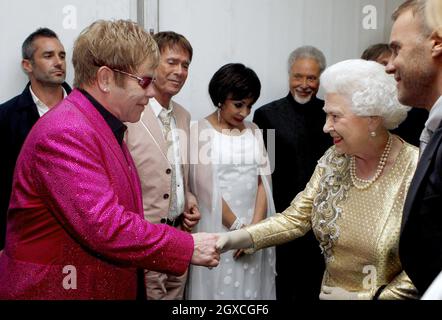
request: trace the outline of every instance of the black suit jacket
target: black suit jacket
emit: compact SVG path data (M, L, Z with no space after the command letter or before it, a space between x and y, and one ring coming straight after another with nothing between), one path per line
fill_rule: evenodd
M290 93L286 97L272 102L256 110L253 120L263 131L267 149L274 171L272 175L273 193L275 205L277 212L282 212L287 208L298 193L304 189L315 169L317 162L331 144L331 138L322 131L325 123L324 101L315 97L308 103L303 105L296 102ZM320 286L325 265L320 251L319 245L311 231L303 237L283 245L277 246L276 251L277 256L276 265L277 271L276 284L277 300L307 300L318 299ZM275 150L270 145L270 133L269 129L275 129ZM300 259L293 260L294 255Z
M428 120L429 113L426 109L416 108L412 108L408 113L406 119L395 129L390 131L394 134L396 134L409 143L419 147L420 141L420 136L425 126L425 122Z
M414 176L409 189L404 207L404 212L402 224L402 232L400 240L400 258L404 269L419 291L422 295L432 282L442 270L442 200L441 196L442 190L442 124L438 128L434 133L420 159Z
M286 209L297 194L304 189L316 166L317 162L331 144L331 138L322 131L325 123L325 114L323 110L324 101L315 97L307 104L298 104L289 92L287 97L272 102L256 110L253 120L263 131L266 145L271 159L275 160L272 164L275 169L272 176L274 199L277 212L281 212ZM267 129L275 129L275 153L272 155L272 147L268 146Z
M6 227L6 217L12 186L13 174L17 158L24 142L28 134L33 126L39 118L38 109L34 102L29 88L30 84L29 82L23 92L19 95L0 105L0 150L2 150L2 155L0 158L0 166L1 170L0 179L0 251L4 246ZM65 83L62 85L68 94L71 92L71 88Z

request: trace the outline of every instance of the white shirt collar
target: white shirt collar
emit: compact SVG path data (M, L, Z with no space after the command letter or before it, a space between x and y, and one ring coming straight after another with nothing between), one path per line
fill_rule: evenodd
M149 102L149 104L151 107L156 117L159 117L159 115L164 109L161 105L155 98L151 98ZM172 99L169 104L169 108L167 111L167 113L169 113L173 111L173 104Z
M429 115L428 119L425 124L425 127L434 132L436 131L442 119L442 95L436 102L431 109Z
M46 113L49 109L49 108L45 103L41 101L38 97L33 91L31 86L29 86L30 92L33 100L37 107L38 111L40 115L41 116ZM67 95L67 93L63 86L62 88L63 92L63 100Z

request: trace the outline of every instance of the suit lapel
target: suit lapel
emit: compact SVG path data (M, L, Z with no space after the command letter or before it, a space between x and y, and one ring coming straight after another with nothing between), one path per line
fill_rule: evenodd
M27 129L26 136L34 124L39 120L40 116L36 105L32 97L30 90L30 81L24 90L21 95L19 99L18 105L23 115L25 115L22 121L26 125ZM70 94L72 90L68 84L64 82L62 85L65 90L67 94Z
M35 104L30 91L30 83L29 83L21 95L18 102L19 110L21 110L26 113L28 118L31 123L32 121L32 125L40 118L37 107Z
M431 162L442 137L442 127L439 126L424 151L418 163L414 176L410 185L406 200L404 207L404 211L402 223L402 230L406 223L410 214L418 192L421 187L422 183L424 179L427 175Z
M17 109L16 115L11 123L12 126L14 126L15 133L11 138L17 146L20 149L23 144L27 136L32 128L39 119L40 118L37 107L34 102L31 95L29 87L31 87L29 83L20 96L17 103L18 108ZM17 150L17 156L19 150Z

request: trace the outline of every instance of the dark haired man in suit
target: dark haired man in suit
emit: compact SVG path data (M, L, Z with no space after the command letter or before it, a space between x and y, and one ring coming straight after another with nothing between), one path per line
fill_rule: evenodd
M0 105L0 132L1 136L0 145L3 155L0 159L1 174L0 179L1 188L0 199L0 251L4 246L6 227L6 213L8 208L12 185L12 179L16 161L22 146L29 132L38 119L51 108L59 103L66 95L70 93L71 89L65 82L66 70L65 51L63 46L55 32L47 28L40 28L26 38L22 46L22 66L29 79L29 83L21 94Z

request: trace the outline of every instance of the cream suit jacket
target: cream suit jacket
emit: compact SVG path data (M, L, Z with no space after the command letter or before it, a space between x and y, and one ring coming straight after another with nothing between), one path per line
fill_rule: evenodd
M130 152L135 162L141 182L143 199L144 217L152 223L159 223L162 218L167 218L169 209L170 196L171 190L172 168L167 158L167 146L159 123L157 118L149 105L147 105L144 112L141 117L140 121L136 123L127 123L128 129L126 135L126 142ZM172 101L177 130L180 129L179 137L181 158L183 162L183 173L185 196L185 208L187 208L188 199L193 196L189 191L188 185L189 161L188 151L189 145L189 129L191 116L182 106Z

